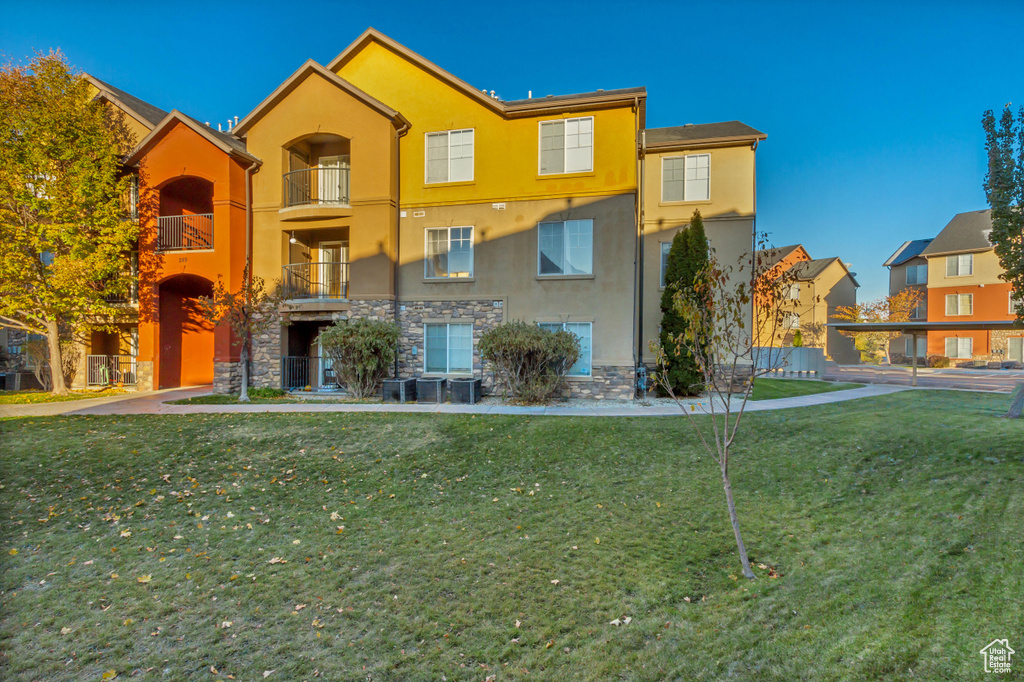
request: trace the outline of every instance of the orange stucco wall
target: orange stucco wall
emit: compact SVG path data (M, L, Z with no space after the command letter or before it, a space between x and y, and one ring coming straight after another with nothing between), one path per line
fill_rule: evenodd
M929 287L927 291L928 295L928 321L989 321L1010 320L1015 317L1009 313L1009 294L1011 287L1006 283L980 285L966 285L954 287ZM987 355L991 353L990 332L931 332L928 336L928 355L945 355L945 341L946 337L973 338L973 355ZM946 315L946 298L947 294L973 294L973 309L971 315L951 316Z
M240 287L245 261L246 225L245 194L245 162L235 159L182 123L177 123L151 148L139 165L140 183L140 290L139 362L154 362L154 387L165 387L212 382L214 362L237 361L237 351L228 328L221 324L214 330L203 324L194 307L195 297L208 292L219 277L232 292ZM213 250L156 252L157 215L206 211L213 205ZM212 194L198 210L191 210L178 199L161 201L161 189L186 177L202 178L212 184Z

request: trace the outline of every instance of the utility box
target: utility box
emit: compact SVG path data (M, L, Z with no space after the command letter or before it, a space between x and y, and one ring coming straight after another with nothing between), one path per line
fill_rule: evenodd
M383 381L382 396L383 402L394 402L403 403L415 401L417 393L416 386L416 381L413 377L406 379L387 379Z
M482 379L476 378L461 378L457 379L452 379L449 383L449 392L452 403L475 404L481 399L482 385Z
M444 403L446 398L447 380L443 378L431 378L427 379L421 378L416 380L416 390L417 402L422 403Z

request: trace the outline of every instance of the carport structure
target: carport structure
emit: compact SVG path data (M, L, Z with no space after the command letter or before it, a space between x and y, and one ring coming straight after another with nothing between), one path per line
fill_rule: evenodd
M927 337L928 332L973 331L1007 331L1017 328L1015 320L1005 320L1003 321L946 321L930 322L924 321L884 322L836 323L828 323L827 327L843 332L896 332L913 337L913 347L916 351L918 337L923 336ZM917 386L917 373L918 363L917 352L912 354L912 386Z

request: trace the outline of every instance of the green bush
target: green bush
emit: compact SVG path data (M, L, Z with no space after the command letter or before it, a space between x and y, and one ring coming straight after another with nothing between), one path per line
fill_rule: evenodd
M339 382L356 398L364 398L375 394L383 381L390 373L400 335L399 327L396 322L359 319L352 321L340 321L320 333L318 340L325 355L333 360L332 368Z
M933 355L934 356L928 356L927 361L928 367L937 368L947 368L951 365L949 357Z
M798 348L803 346L803 340L802 335L800 330L796 330L793 334L792 344L794 348Z
M264 387L260 388L250 389L248 392L249 397L254 398L271 399L284 397L287 393L283 389L270 387Z
M570 332L562 331L552 332L535 325L520 321L512 321L490 329L481 335L479 346L481 357L494 365L500 382L504 384L513 399L527 403L548 403L564 385L566 375L579 358L581 349L578 338Z

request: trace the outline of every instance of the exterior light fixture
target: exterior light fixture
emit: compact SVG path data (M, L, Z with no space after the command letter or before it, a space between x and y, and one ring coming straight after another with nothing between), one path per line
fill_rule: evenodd
M291 244L295 244L299 242L298 241L295 236L294 231L292 231L291 234L289 241Z

